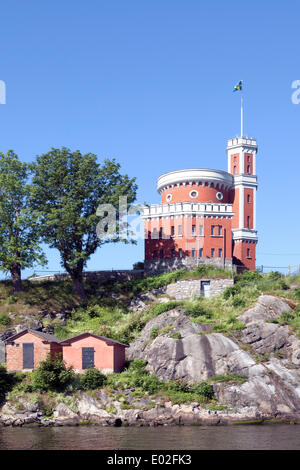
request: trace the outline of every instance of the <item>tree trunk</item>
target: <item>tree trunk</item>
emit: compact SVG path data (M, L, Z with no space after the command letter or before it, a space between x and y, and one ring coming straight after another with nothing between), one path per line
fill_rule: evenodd
M21 269L19 265L14 265L11 269L11 273L13 288L15 293L21 292L22 290L21 271Z
M72 276L73 284L73 289L76 294L79 298L84 300L87 298L86 295L84 288L83 281L82 273L78 274L75 277L74 275Z

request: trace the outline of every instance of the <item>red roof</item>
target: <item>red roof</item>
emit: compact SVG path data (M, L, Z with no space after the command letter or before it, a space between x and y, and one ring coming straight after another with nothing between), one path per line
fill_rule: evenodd
M125 347L130 347L127 345L117 341L110 338L105 337L101 336L88 332L83 332L85 333L82 333L73 337L63 340L58 341L62 344L69 343L70 343L77 340L81 337L85 335L89 335L101 340L112 343L118 344Z

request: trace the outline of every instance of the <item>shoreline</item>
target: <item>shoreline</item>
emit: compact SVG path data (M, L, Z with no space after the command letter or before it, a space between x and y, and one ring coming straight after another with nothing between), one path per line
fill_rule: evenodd
M37 413L4 414L0 415L0 427L39 427L86 426L115 427L150 427L173 426L227 426L250 425L291 424L300 425L300 414L290 415L282 415L278 416L261 414L257 411L252 415L240 412L235 413L220 411L210 412L205 409L198 409L194 412L184 412L179 405L172 405L177 408L175 413L171 409L167 416L164 416L166 408L162 407L157 407L147 411L140 409L125 410L115 415L110 413L103 417L103 413L95 414L75 414L71 417L64 416L48 418Z

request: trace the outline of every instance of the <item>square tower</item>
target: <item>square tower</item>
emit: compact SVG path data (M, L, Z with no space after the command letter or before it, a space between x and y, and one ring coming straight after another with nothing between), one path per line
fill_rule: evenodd
M256 223L256 195L257 187L256 164L256 157L258 149L256 139L247 137L236 137L228 141L227 149L228 161L228 173L232 174L234 178L233 201L233 207L234 215L232 223L233 252L234 262L244 266L251 270L255 269L257 236Z

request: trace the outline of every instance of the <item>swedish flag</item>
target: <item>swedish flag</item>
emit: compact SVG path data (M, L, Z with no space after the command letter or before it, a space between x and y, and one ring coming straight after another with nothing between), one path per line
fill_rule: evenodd
M239 81L239 83L234 86L233 92L239 91L242 90L243 85L243 81L241 81L243 80Z

